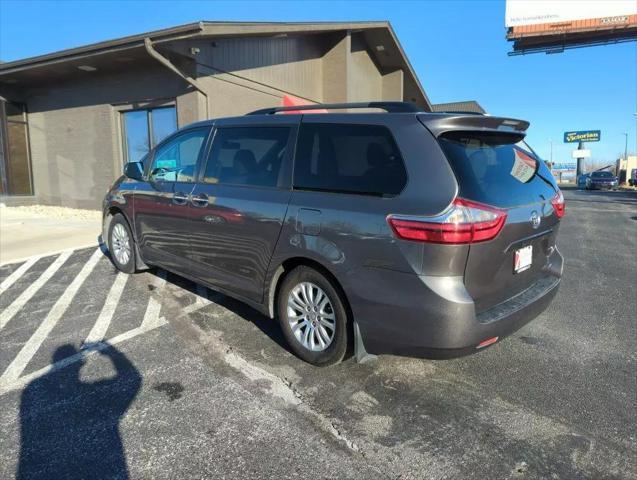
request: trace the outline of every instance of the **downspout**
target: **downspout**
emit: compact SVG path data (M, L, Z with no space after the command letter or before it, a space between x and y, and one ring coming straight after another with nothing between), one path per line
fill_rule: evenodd
M196 80L186 75L181 71L172 63L155 49L151 40L148 37L144 39L144 46L148 54L164 66L176 74L202 94L205 98L206 112L206 119L210 119L209 112L209 108L208 95L202 87L198 83Z

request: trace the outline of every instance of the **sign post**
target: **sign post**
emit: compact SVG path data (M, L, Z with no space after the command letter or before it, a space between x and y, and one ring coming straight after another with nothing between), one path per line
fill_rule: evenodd
M584 158L590 157L590 150L584 150L584 142L599 142L601 138L601 130L590 130L588 131L576 131L564 132L564 143L573 143L578 142L578 149L573 151L573 157L577 159L576 176L579 177L582 173L583 165L582 165Z

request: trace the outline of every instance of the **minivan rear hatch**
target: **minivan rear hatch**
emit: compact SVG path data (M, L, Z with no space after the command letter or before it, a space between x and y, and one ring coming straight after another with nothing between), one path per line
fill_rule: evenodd
M549 258L555 247L555 240L561 211L554 204L557 196L561 195L548 168L523 141L524 133L513 128L508 131L500 131L492 128L461 130L452 128L438 133L438 141L456 176L459 187L458 197L503 210L507 215L505 224L499 234L490 241L471 243L465 271L465 286L474 300L477 314L482 312L519 294L547 276ZM494 123L495 118L475 116L470 119L478 126L481 118Z

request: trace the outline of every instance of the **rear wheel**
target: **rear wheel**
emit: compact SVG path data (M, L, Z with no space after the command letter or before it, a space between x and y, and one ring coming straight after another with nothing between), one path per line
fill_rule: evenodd
M122 214L115 214L112 219L109 228L108 245L112 261L119 270L125 273L135 273L135 250L134 241L127 221Z
M331 281L318 271L307 266L300 266L291 271L284 279L278 294L277 303L279 321L285 337L293 351L302 359L317 366L325 366L340 362L345 355L348 343L347 314L343 299Z

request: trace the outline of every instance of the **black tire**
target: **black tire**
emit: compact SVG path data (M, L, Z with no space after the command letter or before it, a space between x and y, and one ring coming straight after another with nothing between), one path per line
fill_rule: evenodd
M128 223L122 214L115 214L110 222L108 234L108 246L111 259L117 269L125 273L131 274L136 271L136 250L134 240ZM129 253L128 257L125 262L123 257L115 252L118 250L116 243L121 241L121 232L120 228L123 228L128 239Z
M290 347L297 356L311 364L318 366L326 366L338 363L343 359L347 351L348 343L348 316L344 299L338 290L328 278L316 270L306 266L300 266L287 273L280 287L277 298L277 309L279 322L284 335ZM323 294L327 296L330 306L326 306L326 312L331 313L334 318L334 329L330 331L330 327L323 327L323 332L333 332L333 337L327 347L319 351L314 351L304 346L301 340L296 338L290 322L291 319L288 312L288 299L292 291L302 283L309 283L322 290ZM324 337L317 332L315 338L321 341ZM298 331L304 331L309 327L299 327ZM315 320L317 324L321 322L320 318Z

